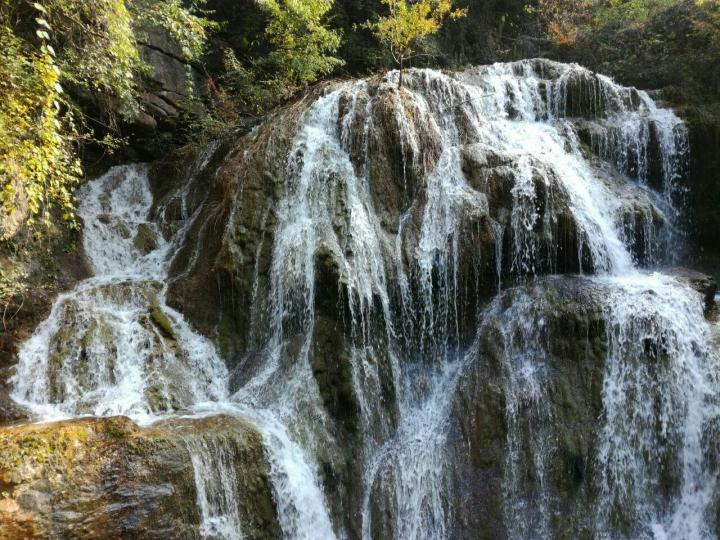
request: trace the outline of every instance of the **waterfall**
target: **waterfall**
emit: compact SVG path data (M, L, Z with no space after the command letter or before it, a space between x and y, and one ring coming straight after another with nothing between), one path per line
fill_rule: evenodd
M86 225L83 236L83 247L95 275L79 283L72 291L60 295L49 316L21 348L17 370L13 378L15 400L45 419L92 414L97 416L123 414L149 421L160 414L201 402L223 400L227 393L227 371L210 342L193 331L182 316L165 304L166 279L175 238L167 241L156 223L150 222L149 213L153 202L145 166L123 166L114 168L101 178L86 185L80 195L79 216ZM183 377L183 372L193 373L193 377Z
M604 283L610 285L606 311L610 347L603 386L604 423L600 436L598 459L602 474L599 514L603 529L628 521L632 522L631 535L661 538L708 538L712 536L713 510L711 504L717 480L707 457L710 451L705 434L720 417L718 357L708 349L707 328L696 293L678 285L673 279L659 274L607 278ZM676 491L668 495L664 485L668 475L681 477Z
M207 440L203 439L195 440L189 439L186 443L191 457L197 494L197 501L201 514L200 534L204 537L232 540L239 540L243 539L241 519L238 506L240 499L236 483L237 472L234 465L235 453L231 441L220 439Z
M167 302L169 281L186 279L201 264L209 227L203 203L189 211L196 176L208 167L218 146L210 146L171 196L180 203L180 222L160 225L146 165L119 166L81 188L79 214L84 223L83 246L95 275L58 297L50 314L20 350L12 397L42 419L123 414L146 424L165 417L225 414L244 418L261 435L280 528L285 538L380 538L427 539L472 537L459 513L463 497L457 448L458 398L473 369L495 355L501 360L493 390L502 394L503 457L497 471L503 533L514 539L555 537L565 504L554 482L561 445L556 365L549 322L559 311L544 275L575 273L603 322L604 351L599 414L587 443L596 445L585 492L598 494L582 521L595 538L712 538L718 489L712 473L714 449L708 435L720 418L720 370L698 294L679 280L661 273L671 239L681 237L689 138L681 121L645 94L573 65L533 60L473 68L458 74L409 69L398 91L396 71L382 78L332 83L272 119L268 147L282 156L266 176L268 209L258 208L240 180L234 190L210 185L233 199L221 236L223 264L250 267L251 291L237 303L251 314L246 349L227 359ZM245 528L232 439L216 436L186 440L195 478L201 537L240 539ZM253 175L250 161L263 152L261 128L243 138L225 160L239 160L234 175ZM262 237L248 250L241 237L245 212L258 214ZM185 265L171 277L172 258L187 244L192 250ZM581 364L586 358L561 359Z

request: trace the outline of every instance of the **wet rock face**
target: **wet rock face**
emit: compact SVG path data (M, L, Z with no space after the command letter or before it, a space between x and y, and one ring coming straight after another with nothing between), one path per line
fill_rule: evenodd
M344 186L351 174L368 194L359 193L387 246L383 261L390 283L404 272L416 287L419 267L457 247L458 257L445 264L464 294L459 306L460 334L470 340L475 332L477 307L494 295L498 283L533 275L596 270L597 257L588 241L588 224L578 224L572 209L577 206L554 162L523 161L513 146L486 136L503 117L520 120L564 118L582 135L589 121L599 130L579 149L593 160L613 159L629 135L611 119L622 111L643 111L647 100L633 89L621 89L600 76L551 62L534 60L509 66L508 73L494 74L494 67L473 69L456 77L421 71L410 73L403 93L385 79L374 79L318 89L221 153L224 158L204 174L200 190L205 202L173 267L177 278L170 287L170 300L205 333L213 337L232 367L242 365L247 372L267 337L268 315L267 302L279 211L288 193L295 189L306 159L319 159L297 141L302 127L313 114L319 100L338 100L316 137L326 137L350 162L337 169L328 153L327 164L313 163L318 180L306 197L322 197L330 211L325 238L319 237L318 249L327 250L341 289L347 279L343 268L363 255L353 252L353 196ZM597 170L626 201L614 210L624 226L624 240L639 263L656 263L657 252L649 252L665 228L665 216L643 190L635 190L622 175L606 166ZM445 215L454 216L437 235L424 255L421 237L430 233L422 224ZM539 77L537 96L528 101L512 77ZM649 136L640 141L642 155L656 153L658 141ZM456 188L441 185L440 178L462 176L465 184ZM337 306L332 316L342 327L345 307ZM509 82L501 88L489 87L492 76ZM636 120L649 134L654 120ZM455 171L455 158L447 155L458 148L460 169ZM635 166L623 162L616 165L622 174ZM568 131L566 145L571 148L577 138ZM468 85L477 85L483 95L472 94ZM425 277L437 282L441 275ZM352 293L340 300L348 303Z
M172 272L177 277L171 282L168 295L170 304L178 307L205 334L214 337L219 349L232 365L242 362L251 364L254 348L260 346L267 330L267 320L262 312L253 308L255 299L267 295L275 220L274 209L282 195L282 177L283 151L287 152L287 126L281 123L262 126L255 137L247 137L228 152L215 169L200 177L201 206L188 234L188 239L173 262Z
M692 211L688 214L694 230L694 235L703 250L716 255L718 251L717 239L720 234L720 218L716 209L720 203L720 184L717 177L717 172L720 165L720 127L697 120L690 123L690 142L692 149L688 179Z
M716 307L715 299L718 289L718 284L715 278L697 271L686 268L676 267L668 270L668 273L695 290L702 295L704 303L706 316Z
M488 537L507 534L503 500L506 435L518 428L517 455L531 456L534 417L520 414L506 419L507 397L494 385L507 379L497 327L478 316L499 290L551 273L610 272L617 267L660 262L664 254L658 247L672 213L671 194L652 195L647 187L667 186L669 171L657 167L657 156L681 155L682 147L656 135L682 129L673 116L660 117L647 96L581 69L543 61L532 61L478 68L454 76L431 71L409 71L404 91L398 92L394 76L322 86L217 154L191 189L200 194L191 208L183 210L163 195L166 226L172 228L173 215L194 215L187 240L174 259L167 301L217 344L232 373L232 391L242 387L262 370L264 360L278 351L282 371L308 362L329 432L341 451L319 452L320 469L334 521L359 536L358 514L366 510L379 536L403 527L393 522L396 475L365 486L389 497L384 507L364 508L357 479L363 476L362 450L385 443L402 422L396 377L404 362L445 362L440 351L470 349L481 325L483 350L474 376L454 406L472 411L457 429L458 441L470 441L472 459L460 468L462 530L489 530ZM551 307L546 326L548 390L558 424L548 436L562 437L561 449L547 465L554 500L573 506L571 522L554 530L577 531L588 499L588 463L593 459L591 429L598 414L603 348L601 322L590 294L551 283L546 296L539 287L527 292ZM515 298L508 292L495 316L499 319ZM517 477L539 474L515 467ZM605 222L617 224L617 233L602 228Z
M202 518L198 507L192 455L194 441L230 440L235 461L237 491L242 497L244 531L248 538L274 538L279 535L273 500L260 435L243 420L224 417L213 417L200 420L174 420L163 422L150 428L139 428L124 416L101 419L74 420L55 424L11 427L0 430L0 486L3 492L0 511L3 538L107 538L111 537L158 538L197 538Z
M462 538L465 531L485 530L483 538L524 537L531 532L520 528L528 525L526 512L538 512L534 526L559 538L575 538L592 532L592 524L583 520L592 515L593 467L597 445L596 435L597 421L603 412L601 395L607 350L604 318L600 303L593 297L601 291L581 279L551 278L506 291L490 307L481 329L478 347L454 398L454 459L459 463L455 487L459 514L462 518L458 533ZM563 508L556 516L551 508Z

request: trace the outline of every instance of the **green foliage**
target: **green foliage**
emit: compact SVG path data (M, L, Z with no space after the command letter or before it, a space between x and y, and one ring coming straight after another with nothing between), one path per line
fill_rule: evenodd
M558 45L572 45L581 37L607 27L621 27L626 28L632 25L641 25L657 14L671 7L681 4L684 0L539 0L537 10L547 25L549 35L554 43ZM717 4L717 0L697 0L696 4L700 6L704 5Z
M189 61L197 60L202 54L208 30L216 25L197 14L199 7L195 1L187 9L180 0L45 0L47 18L55 30L55 44L64 79L81 88L106 96L111 96L120 104L119 111L128 119L138 111L137 98L138 78L147 70L141 60L138 45L143 40L146 29L153 27L165 28L180 45L183 53Z
M601 2L597 7L593 20L593 24L599 26L607 24L621 24L629 21L638 22L646 20L650 15L670 6L677 3L677 0L608 0L605 2Z
M133 28L133 19L123 0L50 0L45 2L48 20L55 31L53 41L58 50L58 61L64 80L73 85L93 92L112 96L119 100L121 113L126 117L132 117L136 111L136 77L142 66Z
M716 58L720 58L720 0L697 0L698 7L706 16L698 18L695 24L696 33L699 38L707 43L707 49L710 54L714 54Z
M231 100L237 100L242 109L258 112L262 112L268 105L268 100L272 101L271 90L276 85L272 83L273 79L269 78L270 84L262 82L259 78L262 68L257 62L249 67L245 66L237 57L233 49L225 49L223 53L224 81L231 93ZM228 102L226 94L219 92L216 96L216 101L219 107Z
M343 62L332 56L339 47L341 40L339 33L328 28L323 23L323 19L332 7L332 0L260 0L260 4L271 18L265 33L273 49L268 56L269 65L278 72L270 83L278 88L302 86L315 81L320 76L327 74Z
M312 83L342 65L343 61L334 56L341 44L341 36L339 32L328 27L325 21L333 5L333 0L257 0L258 4L268 19L264 34L265 41L270 51L267 55L244 62L240 61L232 50L225 50L223 61L225 72L224 80L232 95L239 100L242 108L262 112L288 97L304 86Z
M393 58L401 68L400 85L402 87L402 69L405 61L410 58L418 41L437 32L446 18L456 19L466 16L468 10L458 9L453 9L453 0L418 0L413 2L406 0L382 0L382 4L388 7L390 14L375 21L368 21L365 26L371 29L379 39L388 46Z
M395 60L400 63L402 58L406 58L410 56L417 41L438 31L446 17L459 18L466 14L465 10L452 10L452 0L421 0L409 3L405 0L382 0L382 3L388 7L390 13L374 22L368 22L367 25L374 31L378 38L389 46Z
M5 25L0 26L0 49L4 54L4 62L0 63L0 89L4 98L0 103L0 202L4 211L8 213L20 212L34 216L41 216L46 223L50 220L50 211L54 206L59 208L64 219L72 221L73 201L71 191L80 173L79 163L74 157L73 143L76 133L71 112L63 112L64 98L60 78L61 72L57 65L54 49L49 44L48 24L43 17L45 11L38 5L38 36L42 44L31 50Z
M18 264L4 257L2 260L3 264L0 268L0 304L3 308L0 314L0 330L4 330L8 319L14 315L8 312L8 305L10 300L16 297L20 297L28 292L28 271L22 264Z
M202 10L205 0L195 0L191 2L178 0L133 0L131 8L137 22L143 25L165 28L179 44L185 58L189 61L196 61L200 59L205 51L208 32L217 28L217 24L202 16Z
M82 108L64 92L64 87L70 89L73 96L94 96L97 102L105 105L109 129L115 126L114 112L127 119L133 118L139 109L138 94L139 83L146 70L138 49L145 27L162 26L176 39L189 60L198 59L202 53L207 31L214 25L199 15L198 9L205 0L197 0L186 7L180 0L19 0L0 0L0 90L4 98L0 103L0 204L6 216L0 215L0 238L13 235L17 228L2 227L14 213L15 221L29 215L31 222L47 222L58 214L68 222L74 223L72 191L82 174L76 151L84 140L92 139ZM112 148L120 141L111 134L98 142Z

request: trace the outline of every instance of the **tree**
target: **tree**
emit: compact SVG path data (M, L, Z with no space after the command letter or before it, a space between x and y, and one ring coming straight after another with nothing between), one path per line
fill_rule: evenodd
M333 0L255 0L268 19L264 32L264 43L271 51L261 58L242 62L230 48L224 53L225 81L235 98L240 100L243 106L260 113L291 95L299 88L312 83L345 63L334 56L341 44L341 34L327 26L326 19L333 6Z
M261 5L271 17L265 33L274 50L269 54L269 61L274 67L283 85L300 86L313 82L320 76L328 73L344 62L332 56L340 46L341 38L339 33L326 27L323 22L333 4L333 0L260 0Z
M457 19L467 15L467 9L453 9L453 0L380 0L389 8L389 14L374 21L368 21L365 26L372 30L380 41L388 45L393 58L400 68L399 83L399 89L403 84L403 70L405 61L412 57L414 48L420 39L436 33L439 30L446 18Z

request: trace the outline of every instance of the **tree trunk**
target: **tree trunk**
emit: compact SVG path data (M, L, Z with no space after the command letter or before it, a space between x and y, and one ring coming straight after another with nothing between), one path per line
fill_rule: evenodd
M400 61L399 80L398 89L402 89L403 85L403 76L404 58L402 57L401 56Z

